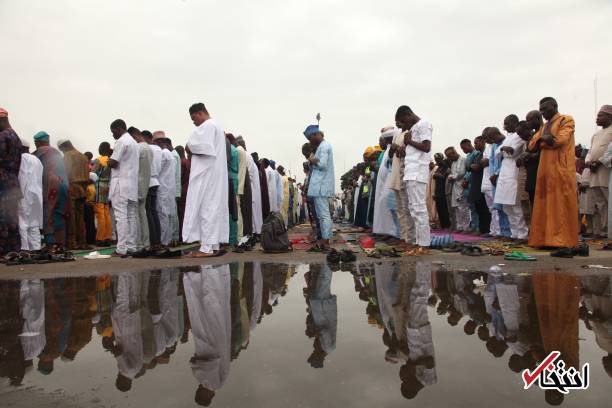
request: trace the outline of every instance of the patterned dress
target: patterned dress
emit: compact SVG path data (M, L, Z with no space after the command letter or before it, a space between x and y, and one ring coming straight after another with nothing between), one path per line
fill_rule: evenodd
M18 203L22 196L19 184L18 178L21 161L21 151L22 145L20 140L14 130L9 128L0 132L0 256L12 251L19 251L21 247L21 241L18 222Z

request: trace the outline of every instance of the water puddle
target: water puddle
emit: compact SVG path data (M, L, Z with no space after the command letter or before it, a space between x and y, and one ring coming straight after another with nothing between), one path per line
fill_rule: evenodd
M487 273L445 270L443 266L422 262L411 264L399 262L362 263L343 270L323 264L295 265L245 262L222 265L154 270L93 277L11 281L0 281L0 405L18 407L167 407L207 405L222 407L339 407L405 407L413 401L424 406L554 406L607 407L612 396L612 291L610 274L592 274L584 269L575 275L545 271L531 274L506 274L496 266ZM563 394L557 387L523 389L522 370L535 370L551 351L558 351L567 368L589 366L589 388Z

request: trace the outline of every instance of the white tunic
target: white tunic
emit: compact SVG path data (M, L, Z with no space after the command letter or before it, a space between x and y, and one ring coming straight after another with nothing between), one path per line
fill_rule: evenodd
M501 146L497 149L496 153L498 156L503 155L503 159L501 164L499 176L497 183L494 202L496 204L517 205L518 175L519 170L516 164L516 159L520 156L524 149L525 143L516 133L510 133L505 139ZM512 155L500 151L505 146L513 147L514 151Z
M21 158L21 163L18 177L23 198L19 202L19 223L22 228L26 228L41 227L43 222L43 209L42 184L43 166L39 159L34 155L27 153L22 153Z
M229 375L231 351L230 273L228 264L219 266L201 265L201 272L186 272L183 277L184 288L195 348L194 359L191 364L192 372L198 383L210 390L220 390Z
M158 193L158 197L162 197L165 199L171 198L173 201L175 197L175 191L176 187L175 180L175 160L173 154L167 149L162 149L161 162L161 169L160 173L159 178L160 185Z
M159 175L161 171L162 151L161 147L152 143L150 146L153 153L153 157L151 163L151 180L149 186L150 187L160 186Z
M187 147L193 154L192 158L182 235L185 242L192 242L199 241L203 244L212 245L229 241L228 176L226 145L226 141L224 132L213 119L209 119L194 130L187 143Z
M126 132L115 142L113 153L110 158L118 162L118 167L112 168L109 195L109 200L113 202L122 199L138 202L138 185L139 163L139 149L138 145L131 135Z
M258 168L250 154L246 154L247 167L250 181L252 196L252 222L253 232L260 235L263 222L263 217L261 195L261 189Z
M481 191L483 193L492 191L492 184L490 180L490 167L486 166L483 170L483 175L481 187ZM487 143L483 153L483 159L488 159L490 160L492 152L492 144Z
M267 183L268 183L268 190L270 210L272 212L278 212L279 208L277 200L277 186L275 174L277 172L268 166L265 170Z
M386 164L388 160L389 153L389 149L386 149L384 153L380 168L378 170L376 185L376 190L374 208L373 229L373 233L389 235L399 237L397 234L398 230L391 213L388 201L389 196L392 192L387 182L390 171Z
M429 164L431 161L431 152L425 152L417 149L407 144L405 151L406 154L404 158L404 181L415 181L427 184L429 176ZM409 132L411 133L413 142L417 142L432 141L433 126L428 122L422 119L420 119L417 123L413 125Z

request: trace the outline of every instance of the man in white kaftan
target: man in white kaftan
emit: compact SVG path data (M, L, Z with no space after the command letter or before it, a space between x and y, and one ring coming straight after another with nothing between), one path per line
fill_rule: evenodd
M22 194L22 198L19 203L19 228L21 240L21 249L27 251L41 250L41 240L40 231L42 227L43 217L42 183L43 167L39 159L35 156L29 153L29 141L22 139L22 151L20 168L18 178Z
M458 231L468 231L470 222L470 211L466 196L464 194L463 180L466 172L465 163L465 158L459 155L454 148L451 147L445 150L445 154L451 161L450 173L448 179L452 187L451 198L451 209L455 212L456 227Z
M253 233L260 234L261 232L263 221L263 215L261 195L261 188L258 168L254 160L250 154L246 154L247 168L251 185L252 199L252 219Z
M137 248L138 222L138 185L139 163L139 147L135 140L127 131L124 120L118 119L111 124L111 131L116 140L110 160L111 174L109 193L109 199L112 204L113 212L116 222L117 244L115 255L124 256L131 252L136 252Z
M501 166L494 199L494 203L503 205L503 211L507 215L509 220L512 238L523 240L528 238L529 231L524 216L520 200L518 188L518 177L519 169L516 164L516 159L524 152L525 142L517 133L511 132L504 140L501 146L496 153L501 161Z
M268 191L270 210L272 212L278 212L279 208L277 198L277 188L276 178L275 176L276 172L269 164L265 169L267 183L268 185Z
M199 384L196 394L196 399L198 403L210 402L216 393L224 384L228 376L230 367L231 345L230 272L228 264L219 266L202 265L197 272L186 272L183 276L184 288L195 349L194 354L190 361L193 374Z
M199 241L201 246L199 253L192 256L212 256L215 250L219 251L219 244L229 242L228 176L226 142L224 131L208 114L203 104L195 104L190 109L192 119L197 127L190 136L186 145L192 155L190 175L183 227L183 241L189 243Z
M168 246L172 240L173 230L173 218L176 211L175 189L176 187L175 175L176 163L171 151L169 149L169 141L163 131L155 131L153 137L154 142L162 148L162 157L159 178L160 185L158 190L157 203L157 209L160 222L161 245Z
M377 172L375 200L374 206L373 233L393 236L399 239L400 233L399 222L391 209L389 201L394 193L388 185L387 181L391 170L391 163L389 159L389 147L394 136L398 129L392 128L383 133L382 138L388 141L389 146L385 150Z

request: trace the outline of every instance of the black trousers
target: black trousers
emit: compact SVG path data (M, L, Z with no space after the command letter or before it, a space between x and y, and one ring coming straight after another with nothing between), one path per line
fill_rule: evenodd
M95 214L93 204L87 204L86 202L84 209L84 214L86 233L86 242L89 244L95 244L96 240Z
M250 236L253 234L252 221L252 193L248 169L247 169L245 177L245 181L244 186L243 193L240 197L240 209L242 217L243 225L243 236Z
M449 212L447 204L446 197L434 197L435 202L438 215L439 222L442 229L448 229L451 225Z
M146 211L147 217L147 222L149 229L149 238L151 246L157 246L161 244L161 234L160 223L158 214L157 209L157 200L158 186L154 186L149 188L145 204Z
M483 193L479 193L478 198L474 201L475 209L479 218L479 229L480 233L485 234L490 232L491 215L486 202L485 197Z

